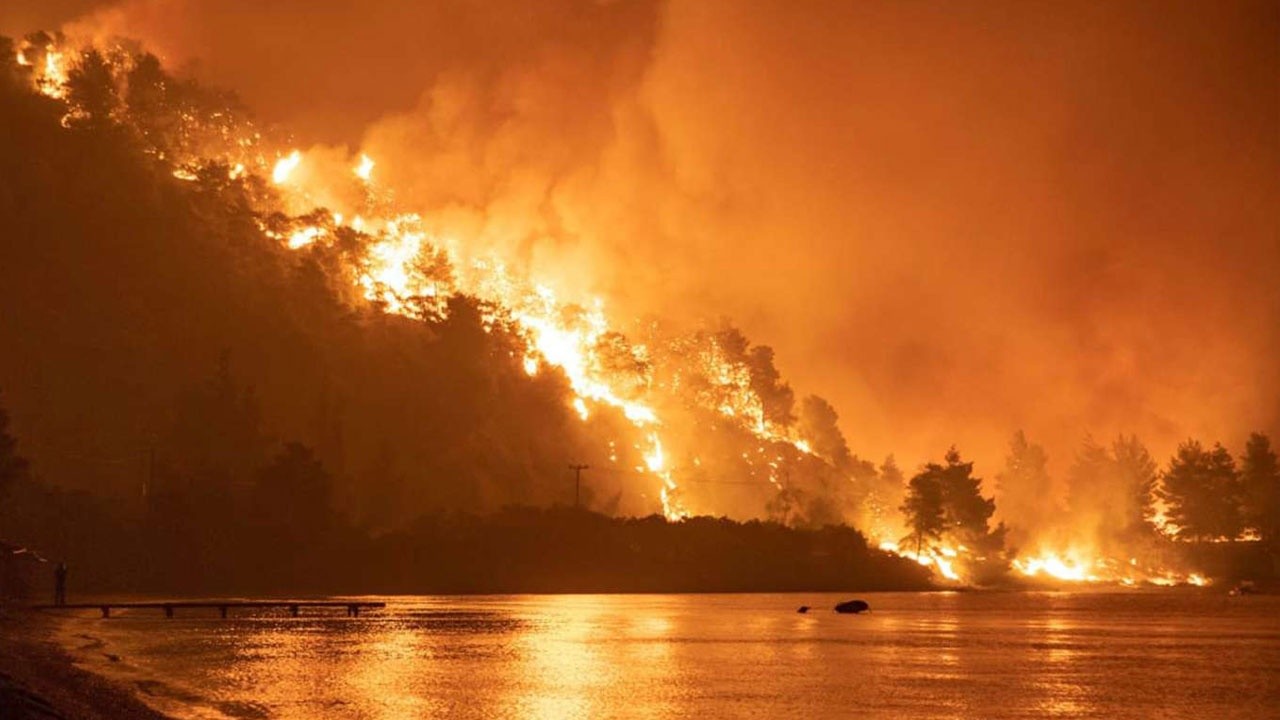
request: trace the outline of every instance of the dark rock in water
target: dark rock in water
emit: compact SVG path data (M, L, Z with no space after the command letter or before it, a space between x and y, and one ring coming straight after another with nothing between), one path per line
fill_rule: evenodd
M840 603L835 606L836 613L851 614L857 614L869 610L869 604L861 600L851 600Z
M797 612L802 614L806 613L810 610L810 606L800 606L797 611Z

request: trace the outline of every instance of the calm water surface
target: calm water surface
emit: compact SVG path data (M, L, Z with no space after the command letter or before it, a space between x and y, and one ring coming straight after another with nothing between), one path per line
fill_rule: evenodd
M222 620L210 615L165 619L155 611L77 619L63 626L63 638L90 669L128 681L161 711L192 718L591 718L612 717L909 718L1280 718L1280 598L1189 592L864 594L874 612L859 616L839 616L827 610L844 595L639 595L385 598L389 608L355 619L324 611L298 618L262 615ZM805 616L794 612L801 603L818 608Z

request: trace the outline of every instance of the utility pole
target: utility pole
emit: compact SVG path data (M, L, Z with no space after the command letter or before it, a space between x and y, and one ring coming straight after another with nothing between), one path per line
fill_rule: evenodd
M589 465L583 464L572 464L568 467L575 472L575 508L580 507L580 495L581 473L584 470L589 469Z

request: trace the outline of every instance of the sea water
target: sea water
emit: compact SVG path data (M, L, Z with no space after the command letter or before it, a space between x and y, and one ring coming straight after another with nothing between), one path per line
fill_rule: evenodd
M127 683L158 710L183 718L806 718L1250 718L1280 718L1280 596L1230 597L1220 590L1185 590L1112 592L964 592L851 594L579 595L364 598L387 601L387 607L350 619L340 610L304 610L301 618L261 611L220 619L215 611L181 611L171 620L156 610L113 613L107 620L85 614L62 625L61 638L85 667ZM852 596L868 600L873 611L857 616L835 614L831 606Z

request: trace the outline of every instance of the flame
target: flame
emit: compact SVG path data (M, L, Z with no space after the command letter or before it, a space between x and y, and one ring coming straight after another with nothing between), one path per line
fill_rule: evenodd
M1096 582L1099 578L1090 572L1090 562L1083 562L1077 559L1065 559L1052 552L1044 556L1024 559L1020 557L1012 561L1013 567L1026 576L1034 577L1043 574L1062 580L1071 581L1087 581Z
M332 212L333 227L347 227L368 237L354 276L363 296L387 312L412 316L423 311L423 299L437 299L436 311L444 309L447 297L461 292L504 309L507 318L526 340L530 353L521 361L526 374L536 375L544 365L560 370L570 383L573 410L586 422L597 405L616 409L638 432L637 450L645 460L640 472L656 477L663 511L672 520L689 515L677 498L677 485L662 436L666 430L654 405L605 369L597 350L602 339L613 330L602 301L596 297L583 303L564 301L549 283L513 276L502 260L489 257L464 257L453 240L427 233L418 214L393 212L386 201L375 208L371 198L363 206L342 208L353 212ZM258 147L263 138L247 123L238 138L222 132L223 147L169 159L176 179L195 180L203 164L223 162L232 181L250 175L266 175L278 189L286 207L314 207L314 198L333 198L321 170L298 177L304 155L295 148L275 153L272 164ZM705 373L721 387L723 399L715 408L726 417L736 419L763 440L792 443L801 453L810 453L809 445L766 423L762 403L750 387L750 370L741 362L729 362L714 344L705 360ZM36 80L40 92L65 100L65 53L50 45ZM331 236L325 228L309 225L282 232L263 226L263 233L293 250L309 247ZM443 251L458 277L445 280L426 270L432 254ZM368 153L362 153L350 171L363 183L369 183L377 163ZM32 48L22 48L19 62L29 61ZM646 350L641 346L632 347L638 358ZM617 459L616 445L611 443L610 456ZM768 463L776 471L777 459Z
M293 150L290 154L279 159L274 166L271 175L273 184L280 185L288 181L289 177L300 164L302 159L301 154L298 150Z
M1028 578L1046 578L1069 583L1114 584L1130 587L1145 584L1168 587L1183 584L1204 586L1210 583L1201 573L1185 573L1140 562L1138 558L1132 557L1124 561L1076 549L1063 552L1045 552L1038 555L1015 558L1011 564L1014 570Z
M290 236L287 244L290 249L299 249L307 246L311 244L319 237L324 234L324 230L313 226L307 227L294 233Z
M43 76L40 82L40 88L43 93L50 97L61 99L66 97L66 85L68 77L64 64L65 55L50 44L46 49Z
M519 360L529 377L553 367L564 375L572 392L571 405L584 423L604 407L618 411L633 427L636 435L621 441L640 453L636 471L655 479L664 514L674 521L690 515L678 497L679 488L665 439L672 439L647 388L637 391L606 369L599 348L614 328L599 297L567 302L545 278L514 276L500 258L463 254L455 240L428 232L420 216L397 209L365 192L362 201L332 213L333 226L293 226L286 233L262 227L264 234L295 251L332 240L331 228L349 228L367 241L353 274L364 298L388 312L411 316L422 312L423 298L441 300L461 292L505 309L506 317L527 343L527 354ZM715 339L689 345L688 359L707 382L693 390L695 405L711 409L760 440L754 451L743 451L742 458L779 490L785 487L779 475L786 461L777 448L785 444L804 456L814 455L809 441L769 421L760 395L752 387L751 369ZM240 135L220 134L225 146L167 160L176 179L194 180L205 163L221 163L232 181L246 176L269 177L281 198L297 201L284 206L315 208L314 198L331 198L320 171L296 172L304 159L299 149L263 149L264 139L246 123ZM1139 583L1204 585L1208 581L1199 573L1183 574L1130 558L1125 562L1074 547L1051 549L1017 557L1010 565L1021 575L1074 583L1113 582L1132 587ZM35 90L66 102L68 50L27 45L17 49L17 64L31 68ZM966 567L977 560L965 546L944 544L905 548L884 540L879 547L929 567L949 581L962 582ZM377 163L363 152L350 172L364 183L370 183ZM457 277L437 277L429 268L433 253L443 252ZM1151 523L1167 537L1177 536L1164 507L1157 504ZM892 522L877 518L876 535L894 537ZM609 461L619 463L617 439L609 441ZM1257 540L1253 537L1221 538L1222 542ZM629 348L640 357L648 351L637 344ZM699 468L703 461L695 453L690 462ZM351 180L344 170L341 179L349 189Z
M898 543L886 540L879 543L879 549L912 560L923 566L934 568L947 580L958 582L962 581L962 577L957 571L955 565L955 559L961 554L956 548L942 547L922 546L918 552L913 550L901 548Z
M69 78L67 70L67 53L63 51L53 44L48 44L43 49L28 43L18 48L15 54L15 61L20 67L34 68L33 81L35 89L48 97L65 101L67 97L66 85ZM32 54L37 56L42 50L45 58L38 65L32 61Z
M364 182L369 182L375 165L374 161L366 154L362 154L359 164L353 169L353 173Z

